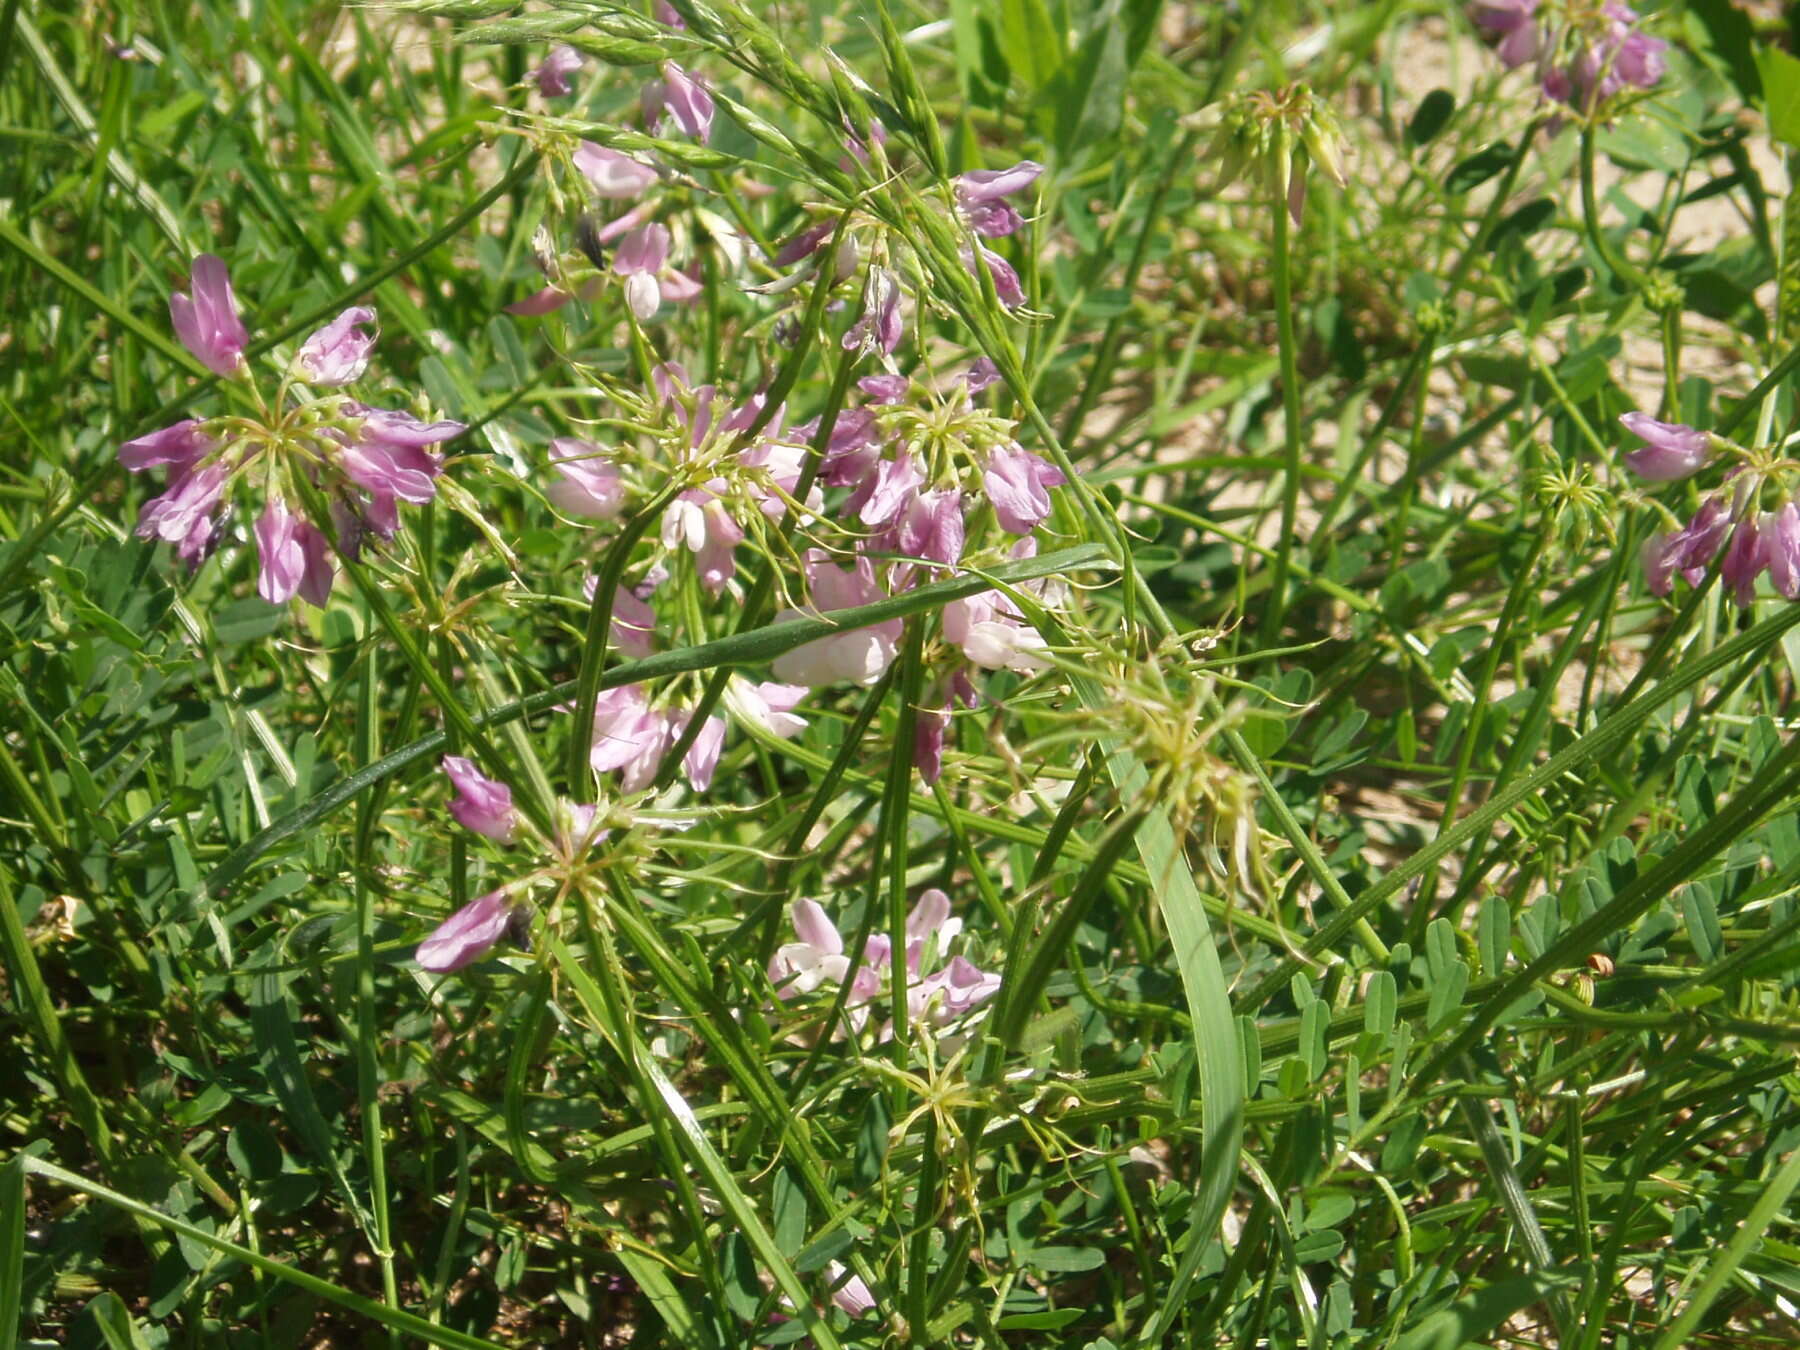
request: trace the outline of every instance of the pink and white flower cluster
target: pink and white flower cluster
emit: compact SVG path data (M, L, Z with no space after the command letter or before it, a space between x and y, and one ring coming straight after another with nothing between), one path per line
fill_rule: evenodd
M577 230L594 269L603 269L602 249L618 241L610 266L604 268L621 281L627 304L640 322L653 320L664 303L689 303L701 293L697 273L678 269L672 256L673 235L667 225L653 218L658 204L645 196L662 178L656 169L629 155L587 140L579 141L570 161L599 201L637 201L636 205L604 223L585 217ZM641 104L644 127L650 134L664 137L680 135L704 144L709 140L716 106L704 81L671 60L663 65L660 79L643 88ZM596 300L605 288L602 271L565 276L560 262L546 258L542 263L551 276L548 285L528 297L505 307L509 313L530 317L555 311L577 297ZM565 44L554 49L532 75L544 97L561 97L573 92L567 78L582 66L581 54Z
M1640 14L1619 0L1607 0L1598 6L1583 0L1472 0L1468 10L1472 21L1497 41L1497 54L1509 69L1535 63L1544 96L1587 114L1614 95L1627 88L1653 89L1665 74L1667 41L1640 30Z
M475 898L440 923L418 948L414 958L423 969L439 973L458 971L487 955L501 940L509 938L521 947L529 949L530 914L524 898L538 878L576 865L611 832L601 824L600 806L558 801L555 837L544 841L515 810L510 789L504 783L485 777L471 759L448 755L441 764L455 791L449 809L463 826L500 844L519 844L523 835L551 858L549 865Z
M969 171L952 181L956 218L967 232L960 258L973 276L985 271L1000 302L1010 310L1024 304L1027 296L1017 272L1003 256L986 246L983 240L1007 237L1022 229L1026 220L1011 200L1031 186L1042 172L1042 165L1023 160L1007 169ZM844 349L891 356L905 334L900 303L905 290L898 268L871 261L864 275L859 315L841 341ZM775 263L783 268L810 258L838 231L835 216L804 227L777 252ZM857 235L869 230L878 235L877 258L893 247L881 225L857 225L847 234L829 263L840 280L854 273L859 261ZM762 289L767 293L791 289L806 273ZM867 161L860 142L851 136L851 151L859 162Z
M289 412L264 410L266 425L242 417L189 418L120 445L119 460L132 473L159 466L168 469L168 487L141 507L136 534L172 543L179 559L195 570L222 542L229 496L236 481L252 479L267 485L254 535L260 559L258 593L271 604L284 604L297 595L318 607L326 605L337 569L331 546L318 525L293 509L298 474L324 493L332 511L338 551L354 559L366 535L389 539L398 528L398 502L423 503L433 499L442 462L430 449L464 431L455 421L424 422L402 410L371 408L341 393L314 393ZM200 255L193 264L189 292L175 292L170 299L171 322L184 345L211 370L234 381L247 378L248 333L240 318L226 265L214 255ZM336 390L364 376L375 340L375 310L357 305L308 337L295 355L282 391Z
M1709 495L1685 525L1655 533L1643 544L1639 557L1650 591L1659 596L1669 595L1678 574L1692 586L1700 585L1716 562L1720 578L1739 605L1748 606L1755 597L1757 578L1767 572L1774 590L1785 599L1800 599L1800 506L1790 497L1768 510L1761 506L1763 484L1776 481L1775 465L1739 465L1726 475L1732 490ZM1624 457L1634 473L1652 483L1684 480L1704 467L1715 450L1750 458L1723 439L1684 425L1658 421L1637 412L1622 416L1623 425L1647 444Z
M804 898L793 902L790 913L797 940L778 948L767 971L779 997L785 1000L815 992L824 986L850 986L844 1006L854 1029L860 1031L868 1022L870 1005L878 1002L891 983L893 972L892 940L887 934L870 934L858 965L852 966L841 934L817 901ZM947 893L935 888L922 893L905 920L906 1003L908 1019L942 1029L958 1021L994 997L1001 985L1000 975L983 971L958 954L928 973L923 972L928 956L940 962L963 927L960 919L953 918ZM878 1039L890 1039L893 1027L890 1022L881 1028Z

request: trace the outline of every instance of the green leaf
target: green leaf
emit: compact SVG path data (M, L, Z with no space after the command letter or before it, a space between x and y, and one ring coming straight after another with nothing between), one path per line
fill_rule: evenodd
M104 1291L89 1302L86 1309L91 1316L101 1337L111 1350L149 1350L148 1344L142 1337L134 1320L120 1298L110 1291Z
M1466 1346L1489 1344L1490 1333L1522 1309L1542 1300L1546 1295L1572 1281L1566 1276L1548 1272L1504 1280L1487 1286L1426 1317L1394 1342L1394 1350L1461 1350Z
M1364 1027L1367 1032L1385 1040L1393 1028L1396 1013L1397 987L1392 972L1381 970L1370 975L1364 1005Z
M1066 162L1079 157L1079 150L1108 141L1117 131L1122 121L1125 87L1130 71L1126 25L1119 19L1119 0L1109 0L1098 9L1090 32L1070 59L1064 62L1046 96L1054 108L1055 142L1059 154Z
M1029 93L1036 94L1049 88L1064 60L1064 34L1052 18L1043 0L1000 0L1000 46L1013 75Z
M21 1327L26 1204L23 1157L16 1154L0 1171L0 1350L13 1350ZM12 905L12 898L0 895L0 903Z
M1445 190L1451 195L1461 195L1488 181L1505 170L1511 162L1514 152L1511 146L1502 141L1464 158L1453 167L1445 181Z
M1764 90L1754 42L1754 28L1746 11L1731 0L1688 0L1687 11L1699 19L1710 40L1712 49L1723 61L1738 92L1746 103L1754 103L1762 98Z
M1426 145L1440 134L1454 113L1457 100L1449 90L1440 88L1431 91L1423 98L1406 128L1406 139L1415 147Z
M289 976L271 967L257 971L251 978L250 1010L255 1043L262 1057L261 1066L281 1106L284 1118L319 1164L325 1167L365 1231L373 1235L375 1222L351 1184L339 1160L330 1129L315 1099L293 1030L294 1012L286 992Z
M1784 1212L1788 1200L1800 1182L1800 1148L1791 1152L1775 1177L1756 1192L1756 1200L1728 1243L1716 1252L1707 1264L1706 1274L1688 1301L1654 1344L1653 1350L1675 1350L1693 1343L1691 1334L1712 1303L1736 1275L1769 1228Z
M1766 45L1756 48L1755 60L1766 101L1765 110L1771 138L1791 146L1800 147L1800 59L1775 47Z

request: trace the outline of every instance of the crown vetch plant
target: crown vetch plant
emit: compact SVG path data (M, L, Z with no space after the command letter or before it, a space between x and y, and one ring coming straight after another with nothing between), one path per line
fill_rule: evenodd
M404 410L371 408L346 395L313 392L347 386L364 376L374 343L375 310L353 306L303 342L273 400L265 402L243 358L249 335L238 315L226 264L214 255L201 255L194 261L190 295L176 291L169 300L172 322L185 347L216 373L228 377L256 407L256 415L190 418L120 445L118 460L132 472L164 465L170 470L168 487L140 510L136 534L176 544L176 555L193 570L210 557L225 536L226 517L234 491L259 492L264 506L253 528L260 561L259 594L271 604L284 604L296 594L321 609L327 602L337 568L321 529L291 508L302 479L320 492L329 504L340 552L355 559L366 537L391 538L398 527L398 501L421 504L434 500L441 459L429 450L466 430L460 421L424 422Z
M252 26L174 4L6 14L0 362L0 689L0 1007L11 1056L0 1099L0 1335L38 1344L916 1347L1391 1346L1787 1343L1783 1217L1800 1185L1792 1081L1800 874L1800 746L1792 731L1800 589L1798 197L1775 168L1800 141L1791 35L1756 7L1494 0L1454 5L832 4L265 0Z

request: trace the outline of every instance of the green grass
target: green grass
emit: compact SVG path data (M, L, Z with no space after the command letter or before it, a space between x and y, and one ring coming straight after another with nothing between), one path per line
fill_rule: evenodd
M336 5L310 0L65 9L0 2L0 1031L0 1346L877 1346L1779 1346L1798 1336L1800 743L1791 730L1800 610L1764 582L1743 608L1713 574L1653 596L1638 548L1721 488L1721 466L1665 486L1632 475L1617 417L1633 408L1769 448L1796 431L1794 218L1774 163L1800 140L1781 33L1726 3L1668 4L1651 21L1674 44L1656 91L1555 125L1528 72L1505 73L1456 4L1325 0L1186 6L1143 0L677 6L684 30L611 3ZM346 561L328 607L266 605L256 594L262 469L246 476L216 552L193 574L132 525L168 471L125 472L118 445L185 417L258 416L305 337L353 303L377 309L381 336L358 399L464 422L430 505L403 505L397 536ZM874 408L853 338L870 266L907 289L896 353L926 468L969 493L966 565L826 619L808 616L803 550L868 542L822 451ZM635 203L590 199L568 157L584 137L659 167L647 200L699 294L643 323L577 241ZM767 974L802 897L820 902L852 960L903 946L911 908L938 887L963 931L867 1001L833 980L784 998ZM656 393L664 361L733 409L767 393L755 435L819 419L795 444L800 512ZM880 624L893 633L882 671L811 691L787 740L745 714L742 690L811 642ZM249 383L218 378L175 338L166 307L200 252L225 259L249 333ZM640 797L589 769L589 731L628 685L693 716ZM954 175L1039 161L1017 234L985 241L1018 272L1024 304L966 264ZM447 976L417 966L418 943L471 899L530 876L529 936ZM996 436L1061 469L1033 559L1012 560L978 472ZM662 522L678 493L715 489L746 536L722 597ZM944 631L961 605L1000 590L1046 669L972 670ZM598 443L625 482L617 519L578 521L548 499L555 437ZM705 78L719 106L708 144L642 123L638 95L668 59ZM525 835L500 844L451 817L446 753L509 786ZM1301 82L1341 130L1347 185L1330 182L1322 142L1232 119ZM1000 981L973 1016L936 1019L906 994L957 955ZM951 716L935 784L912 754L961 669L985 697ZM677 763L711 712L729 726L711 787L692 789ZM545 98L528 74L560 40L585 51L573 98ZM656 566L654 653L607 641ZM771 264L781 244L819 222L846 272ZM558 854L570 800L610 811L605 841ZM1309 191L1294 223L1259 147L1287 145ZM289 475L289 503L328 530L332 479ZM547 281L585 297L543 318L505 312ZM1000 378L963 416L959 380L977 356ZM1763 506L1778 506L1793 470L1769 450Z

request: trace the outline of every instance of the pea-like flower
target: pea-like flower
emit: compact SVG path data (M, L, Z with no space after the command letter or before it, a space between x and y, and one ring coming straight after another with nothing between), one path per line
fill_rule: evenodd
M1031 185L1043 171L1040 164L1027 160L1002 170L975 170L960 175L953 184L957 202L964 218L976 233L986 237L1002 237L1016 232L1023 225L1023 218L1005 199Z
M190 273L190 293L174 292L169 301L171 321L179 339L197 359L221 376L233 376L244 364L243 352L249 336L237 312L234 294L226 264L214 254L196 256Z
M462 969L484 956L512 930L514 906L508 888L502 888L481 896L459 909L435 929L420 945L414 958L424 970L446 973Z
M517 834L518 820L510 790L505 783L484 777L471 759L447 755L442 764L456 791L449 807L455 818L466 828L502 843L511 843Z
M358 306L346 310L329 324L315 332L300 349L295 358L295 365L302 378L317 386L334 387L348 384L361 377L367 367L377 334L361 331L364 326L374 326L377 315L372 308Z
M654 317L663 300L680 303L699 295L698 284L668 263L670 240L668 228L660 223L651 223L632 231L621 240L612 267L615 274L625 279L626 299L640 321L647 321Z
M1042 457L1016 446L994 450L989 455L983 476L983 483L1001 526L1013 534L1027 534L1050 515L1051 505L1048 489L1066 483L1065 475Z
M581 141L574 153L572 162L602 199L635 199L657 183L659 177L654 169L627 155L590 141Z
M268 604L284 605L297 593L317 608L327 605L336 571L327 539L310 522L289 512L280 497L271 497L255 529L260 558L258 592Z
M1000 975L983 971L958 954L928 974L925 966L942 960L963 926L960 919L952 917L950 900L944 891L934 888L923 892L908 914L905 924L908 1016L941 1029L957 1021L999 993ZM798 942L779 947L768 969L769 978L783 1000L816 991L825 984L851 984L846 1003L854 1027L859 1029L867 1022L867 1008L893 973L892 941L887 934L872 934L864 948L862 964L851 969L841 934L817 901L801 898L789 910ZM891 1025L880 1032L881 1040L891 1035Z
M777 680L786 683L818 687L842 681L866 687L880 679L894 659L902 629L901 620L896 619L834 634L799 647L776 658L770 667ZM844 568L831 563L822 551L809 551L804 564L810 593L816 609L827 612L858 607L886 597L876 581L871 561L859 556L852 567ZM810 616L798 609L784 609L775 616L776 624Z
M614 518L624 508L626 493L623 480L617 467L605 458L600 447L578 438L555 438L550 443L551 459L556 478L545 490L547 497L560 509L571 516L600 520Z
M1684 425L1658 421L1640 412L1631 412L1621 416L1619 420L1626 429L1646 442L1646 446L1625 456L1626 463L1638 476L1652 482L1675 481L1689 476L1705 465L1710 450L1710 438L1706 433Z
M704 83L673 61L664 63L661 82L646 86L643 95L644 122L655 134L664 135L670 122L684 134L703 143L708 141L715 110L714 102Z
M581 69L583 62L582 54L573 47L566 44L559 44L551 50L544 61L530 73L536 82L542 95L547 98L565 96L573 92L568 78Z

